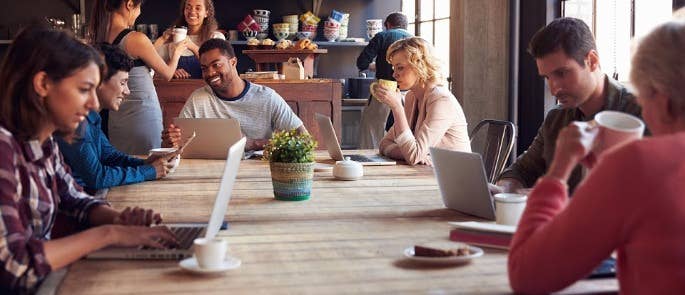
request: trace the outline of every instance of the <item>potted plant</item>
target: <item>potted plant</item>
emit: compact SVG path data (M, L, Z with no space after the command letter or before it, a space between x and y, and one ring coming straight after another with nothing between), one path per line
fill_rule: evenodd
M317 142L308 134L301 134L295 130L275 132L272 137L264 148L264 158L270 162L270 169L275 198L278 200L291 201L298 201L310 199L311 190L313 179L314 157L314 151L317 146Z

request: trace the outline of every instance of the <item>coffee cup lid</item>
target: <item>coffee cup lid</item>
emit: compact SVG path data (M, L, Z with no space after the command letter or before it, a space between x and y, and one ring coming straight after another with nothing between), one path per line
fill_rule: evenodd
M493 196L495 200L495 201L499 202L508 203L515 203L526 202L527 198L527 196L525 195L513 193L498 193Z

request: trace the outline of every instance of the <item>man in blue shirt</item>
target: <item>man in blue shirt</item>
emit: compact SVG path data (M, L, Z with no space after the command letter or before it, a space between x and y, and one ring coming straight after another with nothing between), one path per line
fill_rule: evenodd
M394 81L392 67L388 62L386 58L386 53L389 46L396 41L413 36L407 29L408 21L406 16L398 11L387 16L384 23L386 30L378 33L372 38L357 59L357 67L361 71L374 68L371 64L375 58L375 78ZM388 107L376 100L370 98L362 116L360 135L360 149L378 148L379 141L384 137L384 132L390 128L394 122L392 115Z
M94 193L98 190L116 186L141 182L160 178L166 176L170 167L169 159L157 156L144 159L138 159L121 152L112 146L101 130L101 118L97 111L91 111L79 127L74 138L70 140L60 136L56 137L62 154L72 170L72 174L78 183L90 193ZM98 101L101 109L118 110L122 101L130 92L127 85L129 72L133 65L132 60L120 49L108 44L102 44L97 47L103 55L107 66L101 83L97 90Z

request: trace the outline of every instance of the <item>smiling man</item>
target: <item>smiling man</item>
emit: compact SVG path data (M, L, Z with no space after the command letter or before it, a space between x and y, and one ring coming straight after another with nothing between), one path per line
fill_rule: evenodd
M57 137L58 144L66 162L71 167L73 175L77 182L89 192L94 193L98 190L116 186L135 183L164 177L169 169L168 159L160 158L159 156L151 157L145 160L132 157L114 148L104 134L101 128L102 119L97 111L90 111L88 115L78 129L75 138L68 140L61 137ZM97 48L105 58L106 64L106 71L103 75L103 79L96 91L100 108L117 111L122 102L130 93L128 86L129 72L133 65L133 61L120 49L108 44L100 44Z
M600 60L592 33L583 21L573 18L561 18L555 20L534 35L529 45L528 51L535 59L539 73L547 82L552 95L556 97L558 104L556 108L549 111L532 144L516 161L501 174L497 184L504 192L513 192L518 189L532 187L538 178L546 172L553 158L557 136L560 130L574 121L588 121L593 119L595 114L603 110L614 110L640 116L640 108L634 96L622 85L602 72L600 66ZM582 167L576 166L568 182L571 192L583 177Z
M234 118L238 120L243 135L247 137L246 150L255 150L262 149L275 130L289 130L296 129L303 134L307 132L302 122L279 94L269 87L252 83L239 77L236 66L237 60L233 48L228 41L217 39L210 39L203 44L199 50L202 75L207 85L194 91L190 96L180 113L179 118ZM163 146L175 146L179 144L181 139L181 130L171 123L168 128L162 132Z

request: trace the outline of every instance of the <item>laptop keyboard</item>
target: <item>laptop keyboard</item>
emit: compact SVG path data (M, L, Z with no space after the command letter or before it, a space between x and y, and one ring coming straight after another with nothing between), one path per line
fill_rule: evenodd
M171 227L170 229L175 235L179 244L179 249L189 249L193 245L193 241L200 236L205 227L201 227Z
M344 157L349 157L351 161L352 160L358 162L374 162L373 160L366 156L362 155L344 155Z

